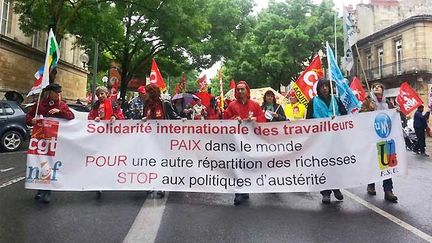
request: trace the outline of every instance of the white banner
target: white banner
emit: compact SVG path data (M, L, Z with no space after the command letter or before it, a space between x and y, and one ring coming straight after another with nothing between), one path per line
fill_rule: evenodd
M318 191L323 189L356 187L406 173L406 154L399 114L394 110L390 110L337 117L333 119L318 119L290 122L261 123L229 121L202 121L156 120L145 122L129 120L112 123L76 120L69 121L57 120L42 120L35 126L29 147L26 174L26 188L73 191L86 190L152 190L231 193L236 192L297 192Z

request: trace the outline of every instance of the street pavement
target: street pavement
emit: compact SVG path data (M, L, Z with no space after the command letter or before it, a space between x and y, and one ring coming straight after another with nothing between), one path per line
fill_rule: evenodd
M377 196L366 195L366 187L349 189L344 192L345 199L339 203L334 201L329 205L322 205L320 193L310 193L252 194L248 202L239 206L233 206L233 194L186 193L174 192L168 193L166 199L158 199L145 192L104 192L101 199L97 199L95 192L53 192L50 205L33 200L34 191L24 189L24 179L26 154L22 152L0 153L0 242L392 242L432 242L432 167L432 160L408 152L409 175L394 178L394 192L399 198L399 203L393 204L384 201L380 183L377 183Z

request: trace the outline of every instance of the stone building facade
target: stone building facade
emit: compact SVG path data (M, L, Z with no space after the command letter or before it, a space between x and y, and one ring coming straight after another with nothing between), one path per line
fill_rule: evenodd
M360 60L354 51L355 65L351 74L356 75L364 81L364 73L370 83L377 82L382 82L389 90L387 96L396 96L401 83L406 81L419 93L423 100L427 103L428 99L428 91L432 83L432 41L432 15L417 15L396 23L363 38L357 41L360 56ZM360 61L363 66L365 72L363 73L361 68Z
M0 100L6 91L17 91L25 97L33 85L35 79L33 74L44 64L47 33L36 32L33 36L26 36L19 28L19 16L13 12L12 2L9 0L0 0ZM88 72L78 58L84 53L83 50L73 45L75 38L67 34L60 44L60 59L57 70L56 82L63 86L63 90L62 95L64 99L72 101L78 99L85 100L86 95L87 79Z

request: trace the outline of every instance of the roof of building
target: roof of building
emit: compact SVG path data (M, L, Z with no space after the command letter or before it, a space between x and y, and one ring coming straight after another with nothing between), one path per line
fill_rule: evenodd
M365 44L371 40L378 38L408 25L419 22L432 22L432 15L416 15L418 16L413 16L409 18L392 25L374 33L358 41L358 45L360 45Z

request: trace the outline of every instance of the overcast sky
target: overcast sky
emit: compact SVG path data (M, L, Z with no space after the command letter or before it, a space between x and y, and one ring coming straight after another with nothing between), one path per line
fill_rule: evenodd
M343 5L347 5L352 4L355 8L355 5L363 2L364 3L369 3L369 0L333 0L334 4L335 2L336 7L342 15L342 9ZM258 11L266 7L267 7L268 1L269 0L255 0L255 5L256 3L255 10L256 11ZM315 3L319 3L322 1L320 0L311 0ZM284 0L280 0L282 1Z

